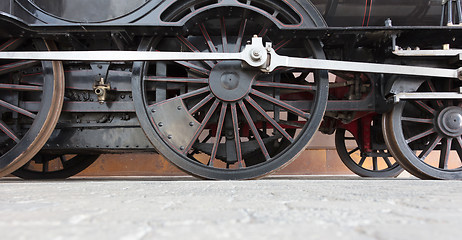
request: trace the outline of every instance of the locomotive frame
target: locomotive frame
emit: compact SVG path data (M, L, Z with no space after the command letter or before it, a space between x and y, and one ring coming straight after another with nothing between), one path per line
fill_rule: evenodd
M45 11L30 0L13 0L9 12L0 13L0 52L3 95L1 128L5 145L0 158L0 175L5 175L21 168L16 174L25 178L46 177L67 177L90 164L98 154L113 152L157 151L185 171L199 177L213 179L248 179L261 177L285 166L303 150L317 129L331 135L337 128L351 132L363 157L356 163L344 153L343 161L355 172L364 176L396 176L403 168L423 179L461 179L461 162L449 164L451 151L462 159L462 116L460 84L461 74L460 26L462 14L459 0L442 2L441 26L394 26L389 18L380 26L327 26L326 22L338 1L330 1L324 16L311 2L299 0L203 0L171 1L151 0L126 15L109 20L86 23L64 19ZM63 168L55 175L46 173L51 159L58 159ZM370 20L372 1L366 1L363 25ZM441 155L437 165L424 161L431 152ZM362 169L366 157L373 159L373 170ZM42 173L29 170L31 162L40 163ZM346 135L338 134L337 148L342 149ZM384 169L378 169L378 157L385 161ZM327 69L337 79L329 84ZM78 154L69 161L62 156ZM80 156L87 156L91 161L82 161ZM396 162L389 162L392 155Z

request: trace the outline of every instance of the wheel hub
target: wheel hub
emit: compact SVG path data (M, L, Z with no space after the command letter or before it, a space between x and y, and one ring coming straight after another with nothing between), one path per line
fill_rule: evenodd
M252 70L246 70L242 68L240 61L224 61L219 63L213 68L209 77L209 83L212 93L219 99L223 101L229 101L227 102L237 101L245 97L249 93L257 72Z
M437 118L437 126L440 131L445 135L449 137L456 137L462 135L462 108L453 106L452 107L448 107L441 111Z

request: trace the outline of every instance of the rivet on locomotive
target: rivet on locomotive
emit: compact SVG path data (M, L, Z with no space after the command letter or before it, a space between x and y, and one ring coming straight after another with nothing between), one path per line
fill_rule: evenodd
M462 21L461 0L343 0L138 0L129 2L114 0L53 1L41 0L9 0L0 2L0 176L12 174L26 179L65 178L75 175L93 163L102 153L158 152L187 173L204 179L255 179L269 174L287 165L305 149L316 131L334 135L337 150L344 164L356 174L366 177L395 177L405 170L422 179L462 179L462 41Z

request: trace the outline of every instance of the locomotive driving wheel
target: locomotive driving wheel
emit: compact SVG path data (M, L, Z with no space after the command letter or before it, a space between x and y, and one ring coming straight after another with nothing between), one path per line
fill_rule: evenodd
M392 111L384 116L383 120L385 128L385 139L389 148L402 166L408 171L419 178L426 179L462 179L462 100L434 100L412 100L404 101L396 105ZM434 79L425 81L418 90L418 92L451 92L459 89L460 85L459 81L449 81L445 79Z
M43 146L51 134L58 120L62 107L64 96L64 76L63 67L61 62L39 61L33 61L25 60L23 61L2 61L0 68L0 89L1 93L0 100L0 177L9 174L27 163ZM0 45L0 51L24 50L29 51L33 50L46 51L56 49L52 42L40 40L11 39ZM34 82L24 82L22 78L25 75L36 75Z
M360 128L365 126L355 122L356 127L349 130L341 128L337 129L335 135L335 141L336 149L342 162L353 172L358 175L364 177L374 177L379 178L396 177L404 170L392 156L387 149L382 136L383 136L380 126L380 120L376 119L377 116L372 119L367 119L365 123L368 124L364 127L371 126L371 128L368 132L367 140L360 136L361 134ZM367 148L363 143L365 141L371 142Z
M327 101L327 72L290 69L278 69L270 74L261 74L259 70L244 66L238 61L179 61L175 62L139 62L134 64L132 83L136 111L144 131L157 150L181 169L195 176L210 179L253 179L270 173L289 163L303 151L321 122ZM275 23L282 17L290 22L295 19L282 8L274 9L273 19L256 11L240 7L213 8L196 15L184 25L185 33L175 38L163 38L145 39L140 46L139 51L240 52L248 41L257 33L266 42L275 42L274 48L279 54L302 57L325 58L318 40L295 39L280 32ZM310 102L311 104L295 104L301 101Z
M65 179L75 175L81 172L90 166L94 162L98 159L100 155L90 155L80 154L74 155L70 154L60 155L52 155L38 154L31 160L19 169L14 172L13 171L13 175L25 179Z

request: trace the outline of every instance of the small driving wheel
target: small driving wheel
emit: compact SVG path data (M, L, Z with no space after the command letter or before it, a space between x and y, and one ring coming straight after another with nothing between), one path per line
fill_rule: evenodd
M0 177L11 173L27 163L43 146L51 134L58 120L62 107L64 96L64 74L61 62L21 60L23 61L4 60L0 64L0 143ZM50 42L42 40L11 39L4 42L0 47L0 51L35 51L33 50L45 51L54 50L55 46ZM32 82L25 82L23 78L26 75L37 75L36 81Z
M14 172L13 171L13 175L25 179L65 179L75 175L81 172L87 168L99 158L99 155L85 155L81 154L75 155L61 155L57 156L51 155L38 154L35 157L22 167Z
M387 145L399 162L407 171L416 176L423 179L462 179L462 100L426 99L420 100L411 100L403 101L395 106L391 112L384 116L385 138ZM459 81L452 81L445 79L432 79L424 82L417 91L420 92L449 92L458 91L461 86Z
M262 74L259 70L243 66L240 61L178 61L174 62L139 62L134 64L132 83L136 111L144 131L157 150L173 163L190 174L209 179L253 179L270 173L289 163L303 151L321 122L327 102L327 73L323 71L309 71L297 69L278 69L270 74ZM164 38L144 39L138 51L240 52L253 35L259 34L265 42L273 42L275 50L281 55L317 58L325 58L320 44L317 40L296 39L279 31L275 23L282 19L286 21L297 21L283 8L279 8L274 4L268 4L268 8L274 7L274 15L263 15L247 2L248 6L239 3L234 7L217 7L206 10L202 9L183 26L184 34L174 38ZM185 1L188 6L187 10L196 8L193 1ZM267 1L251 1L254 3ZM313 23L313 27L319 26Z
M337 129L335 135L335 143L337 152L342 161L351 171L360 176L365 177L375 177L380 178L397 177L403 170L388 151L383 141L374 141L372 138L372 149L369 151L365 151L363 144L352 133L345 129ZM378 134L382 135L381 131L374 133L374 135Z

